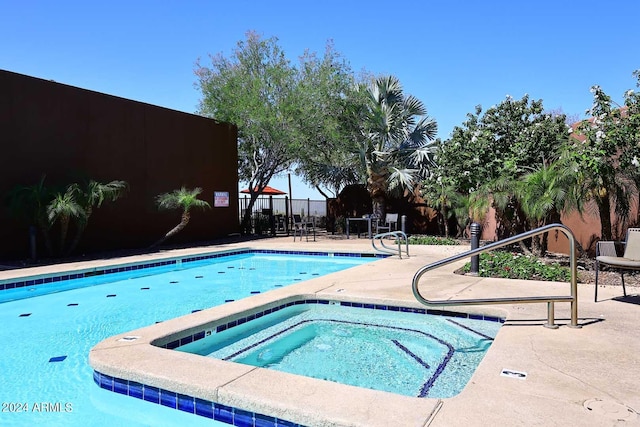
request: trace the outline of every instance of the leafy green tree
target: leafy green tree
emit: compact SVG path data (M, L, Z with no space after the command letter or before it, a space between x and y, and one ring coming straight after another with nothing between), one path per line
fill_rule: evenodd
M629 224L632 205L638 205L638 191L640 159L640 97L632 90L625 92L625 108L618 105L598 86L593 86L591 90L594 99L593 106L586 111L591 117L580 124L562 153L562 161L565 168L574 171L579 189L585 202L593 201L596 205L601 224L600 234L602 239L611 240L614 236L614 225L610 216L614 212L622 227ZM640 87L640 71L636 71L634 74Z
M159 240L152 245L152 248L163 243L168 239L178 233L186 227L190 221L192 209L206 209L210 208L209 203L203 200L198 199L198 195L202 192L202 188L197 187L193 189L188 189L182 186L181 189L166 193L161 194L156 197L156 202L160 210L182 209L181 221L174 227L170 230Z
M627 140L636 142L636 149L640 139L640 93L630 89L624 93L625 123L627 135ZM630 152L625 151L621 153L621 165L632 170L631 174L634 180L636 188L640 188L640 159L635 151L634 149ZM636 79L636 87L640 88L640 69L634 71L633 75ZM635 223L640 225L640 207ZM640 201L635 204L640 205Z
M492 178L491 169L482 163L488 159L481 158L489 146L489 137L484 137L481 121L480 123L482 108L476 105L475 113L468 113L466 121L453 129L451 138L444 140L438 139L435 143L435 165L431 171L431 175L425 180L424 191L429 192L433 186L433 194L437 194L441 181L445 180L462 194L471 194L485 182Z
M373 214L380 218L385 217L387 196L394 194L400 195L413 192L416 185L425 178L432 161L433 146L431 142L434 138L437 130L437 122L428 116L424 104L414 96L405 94L399 80L394 76L384 76L378 78L366 87L361 88L367 96L367 102L362 123L362 137L359 142L359 158L363 164L367 179L366 184L373 203Z
M117 200L124 194L128 187L127 182L120 180L116 180L106 183L101 183L94 180L90 180L82 184L75 183L70 185L69 188L72 193L74 198L84 211L84 215L77 217L76 228L74 239L67 250L67 254L72 253L77 246L92 214L94 209L102 207L103 202L108 201L112 202Z
M467 115L467 119L462 125L455 128L450 139L439 143L436 155L437 166L425 185L436 187L438 178L447 177L451 180L451 184L461 195L468 194L473 202L470 206L472 210L485 209L489 199L496 211L499 238L520 232L528 228L527 219L518 197L518 181L537 167L548 164L557 158L559 149L568 137L567 126L563 115L545 113L541 100L531 101L526 94L521 100L515 100L509 96L501 103L490 108L483 115L481 106L476 107L475 112ZM472 204L480 202L477 207Z
M332 43L328 43L323 57L318 57L315 53L305 52L300 61L296 91L298 129L302 143L298 145L295 163L296 173L304 178L306 183L317 188L325 197L334 197L347 185L361 182L361 172L353 165L353 153L357 152L357 141L360 134L360 124L351 113L357 105L364 106L364 99L358 104L355 79L349 65L334 48ZM334 193L329 196L327 192Z
M278 43L277 38L262 39L254 32L248 32L246 41L239 41L231 57L227 58L220 53L211 57L211 68L197 64L196 74L199 80L198 84L202 94L199 109L200 114L234 124L238 127L239 179L248 183L250 200L242 221L242 230L248 230L251 211L258 196L274 176L289 169L295 156L295 151L300 143L297 129L295 92L296 74Z

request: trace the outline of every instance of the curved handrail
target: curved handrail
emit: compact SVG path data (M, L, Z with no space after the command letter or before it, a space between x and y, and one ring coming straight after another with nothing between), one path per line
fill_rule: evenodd
M491 243L479 248L475 249L423 266L416 272L412 281L412 287L413 293L417 300L424 305L435 305L442 306L465 305L498 304L521 303L549 302L549 323L553 327L553 302L571 302L571 327L578 327L577 320L577 271L575 241L573 234L569 228L561 224L550 224L497 242ZM559 296L547 296L500 298L446 300L429 300L423 297L418 288L420 278L427 272L467 257L477 255L554 230L558 230L563 232L569 240L570 245L571 295Z
M405 252L408 258L409 256L409 249L408 238L405 232L399 231L392 231L388 232L377 234L370 240L374 249L380 252L388 253L393 254L398 254L400 260L402 257L401 238L403 239L406 247ZM395 237L398 245L398 250L387 246L382 239L390 236ZM380 240L380 243L382 247L378 248L375 243L376 240Z

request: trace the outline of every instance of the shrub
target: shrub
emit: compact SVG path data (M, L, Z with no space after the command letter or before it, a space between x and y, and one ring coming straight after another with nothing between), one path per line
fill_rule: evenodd
M446 237L442 237L423 235L415 235L409 237L408 242L409 244L418 245L459 245L459 242L455 239Z
M570 269L557 263L550 264L546 264L535 256L503 251L496 251L488 253L481 254L479 261L479 276L530 280L557 281L569 281L571 277ZM468 263L462 268L465 273L470 272L470 263Z

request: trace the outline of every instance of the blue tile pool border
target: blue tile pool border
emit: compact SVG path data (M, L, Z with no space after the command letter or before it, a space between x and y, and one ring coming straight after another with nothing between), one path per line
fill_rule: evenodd
M96 268L89 270L73 272L64 272L55 274L45 275L29 276L17 279L8 279L0 280L0 291L41 285L71 280L146 269L158 267L175 265L177 266L186 263L243 254L273 254L318 256L329 257L384 258L388 256L387 254L359 253L320 251L272 250L246 248L248 249L242 249L167 259L150 262L121 265L117 266Z
M103 374L98 371L93 370L93 380L100 388L178 410L236 426L265 427L305 427L302 425L286 420L233 407L148 385Z

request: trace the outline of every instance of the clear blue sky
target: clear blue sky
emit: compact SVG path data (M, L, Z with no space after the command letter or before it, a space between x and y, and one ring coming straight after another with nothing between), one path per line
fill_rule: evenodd
M250 29L266 37L275 36L290 59L295 62L305 49L322 53L329 38L356 71L364 69L375 74L395 74L407 92L422 100L439 126L439 136L445 139L478 103L487 108L502 101L508 94L517 99L528 93L532 99L543 99L546 109L561 109L567 114L582 117L591 104L590 86L598 84L619 103L627 89L636 89L631 73L640 67L640 0L621 0L616 2L559 0L521 1L376 1L325 0L312 2L271 0L191 1L110 0L106 2L74 1L0 0L0 68L186 112L195 112L200 96L193 71L198 58L208 65L208 54L229 54ZM293 198L320 197L294 179ZM286 176L270 184L287 191Z

